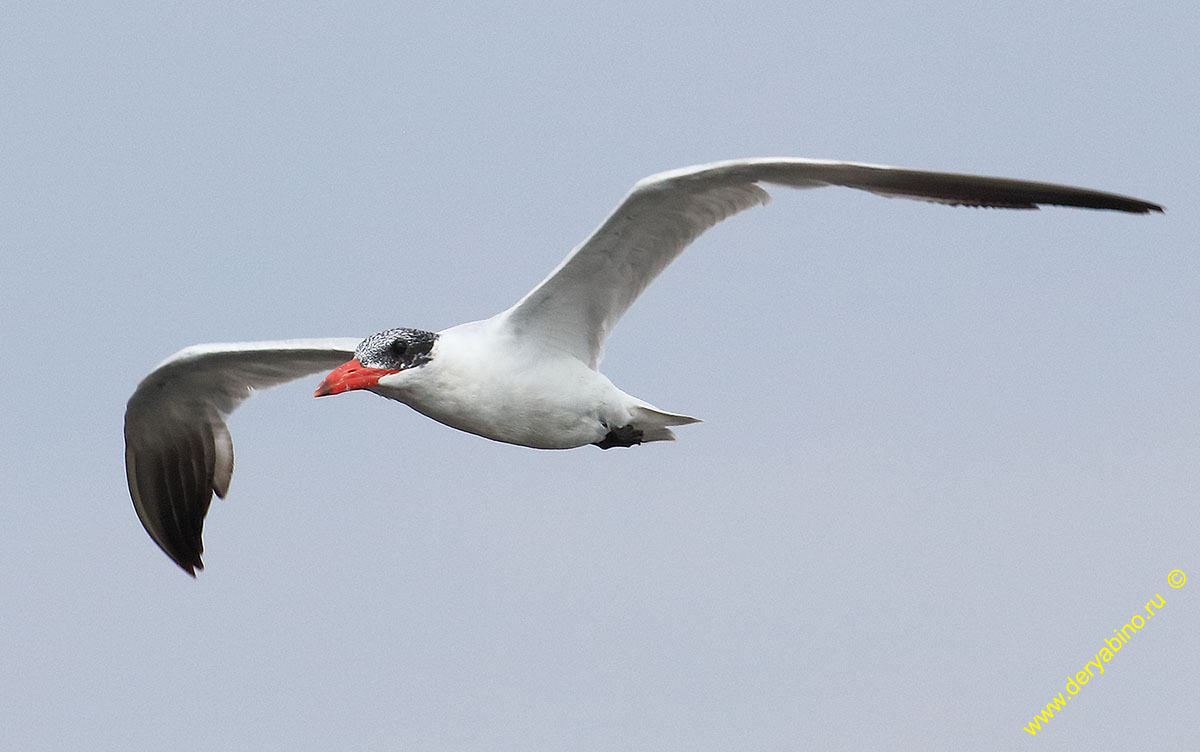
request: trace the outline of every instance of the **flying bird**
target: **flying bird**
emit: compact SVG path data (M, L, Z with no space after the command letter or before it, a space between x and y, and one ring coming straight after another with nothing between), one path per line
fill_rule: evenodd
M151 538L189 575L202 568L202 526L214 493L223 498L228 492L233 470L233 444L225 420L252 392L330 369L314 396L364 389L405 404L443 424L493 440L542 449L568 449L592 444L603 449L674 439L671 428L697 422L696 418L665 411L622 391L598 371L604 342L621 316L663 269L703 232L739 212L770 201L763 183L798 188L844 186L882 195L964 206L1030 209L1046 204L1140 213L1161 212L1163 207L1135 198L1056 184L814 159L768 158L724 161L655 174L638 182L609 217L538 285L514 305L493 317L434 332L413 328L391 328L365 338L315 339L196 345L172 355L144 378L128 402L125 423L127 481L135 510Z

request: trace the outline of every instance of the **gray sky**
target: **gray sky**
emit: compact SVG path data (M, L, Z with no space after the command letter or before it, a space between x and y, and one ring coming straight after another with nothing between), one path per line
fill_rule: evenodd
M425 750L1194 749L1200 746L1200 248L1196 51L1200 11L1191 1L1138 6L1087 1L969 8L960 3L590 4L475 4L15 3L0 11L0 331L4 342L0 471L0 745L8 749L420 749ZM603 369L624 390L706 422L679 430L679 442L612 451L535 452L461 434L367 393L312 400L317 377L258 395L231 419L238 463L229 499L214 502L205 532L207 570L192 582L150 542L129 504L122 462L123 404L145 372L180 347L201 342L367 334L397 325L438 328L496 313L527 291L608 213L634 181L653 172L721 158L778 155L837 158L1067 182L1163 202L1167 215L959 210L835 190L791 192L714 230L672 266L616 329ZM1155 592L1167 605L1034 738L1022 728ZM1181 590L1165 582L1177 567L1193 577Z

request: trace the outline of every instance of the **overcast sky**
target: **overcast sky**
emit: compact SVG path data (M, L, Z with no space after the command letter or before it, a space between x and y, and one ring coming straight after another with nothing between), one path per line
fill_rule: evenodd
M1200 749L1200 133L1196 3L788 3L560 3L8 3L0 13L0 321L5 388L0 389L0 747L16 750L535 750ZM435 329L496 313L524 294L605 217L635 180L654 172L722 158L779 155L821 157L1067 182L1162 202L1166 215L953 209L839 190L773 191L773 203L725 222L683 255L630 311L609 343L603 371L627 392L706 422L678 430L679 442L615 450L534 451L463 435L368 393L312 400L318 376L260 394L231 418L238 465L228 499L214 502L204 534L206 570L193 582L159 551L140 526L124 486L123 407L139 380L164 357L194 342L365 335L398 325ZM1156 592L1166 604L1034 738L1023 728ZM1166 584L1174 568L1193 577L1181 590Z

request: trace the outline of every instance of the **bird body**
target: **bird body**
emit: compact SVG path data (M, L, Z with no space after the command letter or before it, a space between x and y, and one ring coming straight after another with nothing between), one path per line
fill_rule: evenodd
M638 181L614 212L541 283L505 312L436 332L405 328L384 330L365 339L294 340L192 346L165 360L141 382L128 403L125 422L127 478L136 512L152 539L189 574L202 567L202 528L213 494L226 495L233 471L233 448L225 418L253 391L330 369L315 396L364 389L400 402L443 424L493 440L542 449L566 449L592 444L605 449L673 439L672 427L697 422L695 418L665 412L620 390L598 370L605 340L626 310L656 277L698 236L727 217L770 200L763 183L802 188L836 185L943 204L1028 209L1048 204L1141 213L1163 210L1155 204L1126 196L1055 184L823 160L772 158L719 162L660 173Z
M540 449L568 449L602 441L613 427L632 425L650 436L642 441L670 439L672 434L665 426L696 422L691 418L666 414L616 388L608 378L571 355L545 347L512 331L503 315L489 319L467 323L439 332L428 365L382 376L369 391L401 402L445 425L493 440Z

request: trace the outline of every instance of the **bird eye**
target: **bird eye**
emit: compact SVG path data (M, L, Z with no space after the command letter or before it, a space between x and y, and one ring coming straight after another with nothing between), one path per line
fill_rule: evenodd
M401 340L394 340L389 346L392 353L398 357L403 357L407 350L407 343Z

